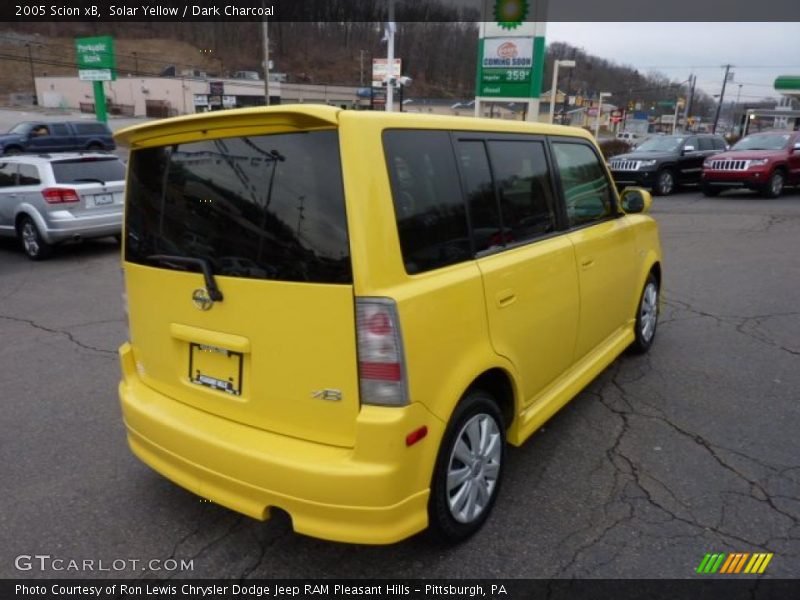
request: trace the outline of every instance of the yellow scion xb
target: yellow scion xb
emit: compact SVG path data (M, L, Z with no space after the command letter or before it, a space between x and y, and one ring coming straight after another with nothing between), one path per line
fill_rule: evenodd
M263 521L273 508L287 512L297 532L330 540L371 544L392 543L430 527L449 542L463 540L483 526L501 489L508 443L517 447L624 351L647 352L655 337L662 280L660 240L647 191L630 188L619 197L599 150L587 132L572 128L505 121L341 110L328 106L292 105L213 112L148 123L123 130L115 138L132 148L127 176L123 256L130 338L120 349L122 376L119 393L130 448L145 464L197 495Z

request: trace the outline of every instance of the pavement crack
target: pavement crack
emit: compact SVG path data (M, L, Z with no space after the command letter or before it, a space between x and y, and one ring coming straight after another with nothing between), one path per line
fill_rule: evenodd
M0 319L2 319L13 322L25 324L41 331L62 336L68 339L69 342L83 349L104 354L113 355L117 355L116 351L100 348L83 343L74 337L72 333L66 330L55 329L44 326L30 319L0 315Z

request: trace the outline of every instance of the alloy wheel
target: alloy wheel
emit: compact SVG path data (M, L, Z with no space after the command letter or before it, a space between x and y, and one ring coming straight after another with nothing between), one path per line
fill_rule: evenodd
M658 291L656 286L653 282L649 282L646 287L643 294L640 311L641 337L648 344L651 340L655 332L658 315Z
M490 503L497 486L502 457L502 439L499 426L493 417L485 413L479 413L466 422L457 436L448 464L447 477L447 494L450 513L455 520L461 523L469 523L478 519Z

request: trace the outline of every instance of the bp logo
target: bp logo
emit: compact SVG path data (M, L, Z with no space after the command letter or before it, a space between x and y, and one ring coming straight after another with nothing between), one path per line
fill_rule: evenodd
M496 0L494 8L494 15L499 27L509 30L513 30L519 27L528 15L529 7L527 0Z

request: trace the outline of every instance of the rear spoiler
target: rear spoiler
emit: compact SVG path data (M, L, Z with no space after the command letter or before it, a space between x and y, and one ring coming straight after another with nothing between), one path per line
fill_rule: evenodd
M323 105L297 104L215 111L153 121L122 129L113 135L117 143L135 148L161 146L227 137L247 135L260 135L324 129L329 129L338 126L338 114L342 109Z

